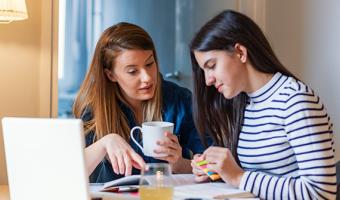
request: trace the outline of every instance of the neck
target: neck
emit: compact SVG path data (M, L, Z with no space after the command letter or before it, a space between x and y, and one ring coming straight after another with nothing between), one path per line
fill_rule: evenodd
M245 92L250 93L257 91L270 81L274 74L266 73L261 72L256 70L254 67L250 67L248 71L248 83Z
M134 101L132 102L130 101L128 102L131 107L131 109L133 112L136 119L137 124L141 124L143 121L143 113L142 102L140 101Z

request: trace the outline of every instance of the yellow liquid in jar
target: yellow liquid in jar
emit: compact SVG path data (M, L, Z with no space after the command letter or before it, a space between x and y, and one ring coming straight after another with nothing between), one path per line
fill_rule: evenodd
M142 186L139 189L140 200L172 200L173 198L173 188L171 187L150 187Z

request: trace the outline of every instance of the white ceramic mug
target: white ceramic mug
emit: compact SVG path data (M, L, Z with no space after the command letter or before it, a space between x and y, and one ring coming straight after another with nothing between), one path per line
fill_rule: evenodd
M143 151L144 155L151 157L163 157L168 155L164 153L154 153L154 150L160 146L158 144L157 146L157 141L163 140L167 139L164 133L167 131L168 132L173 133L174 124L170 122L157 121L154 121L150 122L146 122L142 123L142 127L138 126L133 127L130 132L131 138L136 145ZM138 129L141 131L143 140L143 147L136 141L133 135L133 134L136 129Z

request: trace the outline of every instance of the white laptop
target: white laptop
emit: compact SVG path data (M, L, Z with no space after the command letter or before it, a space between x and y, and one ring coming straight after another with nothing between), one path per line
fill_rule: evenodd
M83 128L81 120L75 119L54 119L32 118L3 118L2 122L9 186L11 200L82 200L86 200L90 199L88 189L88 178L85 172L84 153L84 141Z

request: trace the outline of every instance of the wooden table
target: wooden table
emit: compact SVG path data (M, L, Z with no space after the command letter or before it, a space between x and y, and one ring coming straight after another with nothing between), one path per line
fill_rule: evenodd
M0 185L0 200L7 200L11 199L9 197L9 190L8 185Z

